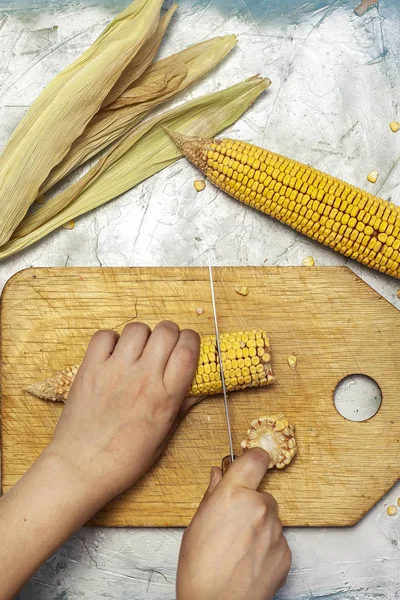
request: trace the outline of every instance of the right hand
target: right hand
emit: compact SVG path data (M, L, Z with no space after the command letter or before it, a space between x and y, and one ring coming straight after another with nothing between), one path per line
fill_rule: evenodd
M271 600L276 592L285 584L291 563L291 553L283 533L275 499L269 494L256 491L267 470L269 462L269 455L259 447L247 451L231 465L222 479L222 471L216 467L212 468L209 487L191 523L184 533L179 560L177 583L177 600Z

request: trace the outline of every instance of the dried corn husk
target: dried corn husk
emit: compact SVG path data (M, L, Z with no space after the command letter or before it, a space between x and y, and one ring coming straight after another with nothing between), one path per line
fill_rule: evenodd
M189 101L163 114L154 117L138 127L119 142L93 167L79 180L53 199L58 211L54 215L27 235L11 241L0 250L0 259L5 258L36 242L65 223L111 200L169 165L182 156L180 152L164 129L166 127L177 130L188 135L206 136L211 137L235 122L270 84L269 80L259 77L253 77L227 89ZM45 204L37 212L45 208Z
M148 68L146 72L127 89L108 107L99 111L90 122L83 133L74 143L62 162L55 167L40 190L40 195L44 193L78 166L121 137L135 126L153 109L163 102L175 95L211 70L232 50L236 43L236 38L233 34L222 37L218 37L194 45L178 53L158 61Z
M125 69L116 83L103 102L102 108L105 108L111 104L129 87L144 73L154 59L156 55L165 33L178 6L177 4L173 4L163 17L159 21L155 33L145 42L131 62Z
M98 111L107 95L143 44L154 33L157 28L162 0L136 0L115 19L87 52L59 75L39 97L16 130L0 159L0 245L7 242L37 196L40 188L52 168L60 162L67 153L72 143L84 130L90 120Z

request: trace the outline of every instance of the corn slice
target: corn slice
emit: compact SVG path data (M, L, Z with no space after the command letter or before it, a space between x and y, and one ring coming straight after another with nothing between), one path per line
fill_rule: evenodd
M39 225L25 236L12 240L0 249L0 260L7 257L36 242L68 221L111 200L169 165L182 156L163 127L167 126L180 129L190 135L213 135L235 122L270 84L269 80L259 77L253 77L240 83L218 92L194 99L147 121L126 136L80 179L58 195L53 200L57 207L56 214L44 222L39 218ZM32 219L46 207L47 203L33 214Z
M115 19L87 52L59 75L54 84L39 97L15 131L0 158L0 246L6 243L38 195L39 189L53 167L61 161L76 138L81 134L92 117L99 109L104 99L115 84L123 71L149 36L153 35L158 23L162 0L137 0Z
M283 414L269 416L262 416L252 422L250 428L247 432L247 438L241 442L242 448L247 449L256 447L260 447L268 452L270 459L268 470L276 466L279 470L290 464L297 452L297 445L294 436L294 427Z

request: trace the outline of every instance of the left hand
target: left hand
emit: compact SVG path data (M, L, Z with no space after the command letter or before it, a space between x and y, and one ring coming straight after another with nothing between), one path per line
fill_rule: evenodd
M120 338L115 331L100 331L93 336L81 367L75 379L49 451L56 453L95 490L102 495L101 504L106 502L126 489L139 479L158 457L180 420L198 399L185 398L194 376L197 364L200 344L198 334L191 330L180 330L174 322L164 321L157 325L152 333L147 325L137 322L126 325Z

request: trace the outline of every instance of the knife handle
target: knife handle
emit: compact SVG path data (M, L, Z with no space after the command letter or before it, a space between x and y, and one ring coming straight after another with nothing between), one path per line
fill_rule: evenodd
M232 463L232 460L230 455L224 457L221 464L222 474L225 475L225 474ZM235 461L237 457L234 454L234 459Z

